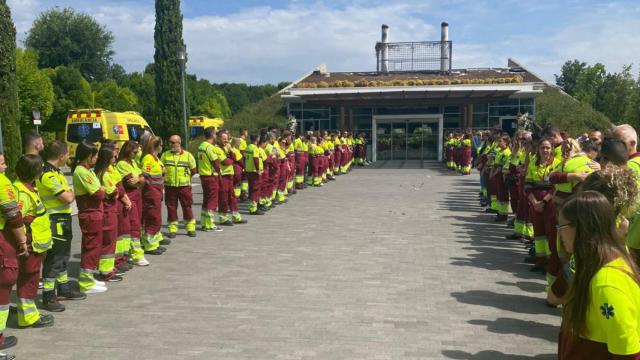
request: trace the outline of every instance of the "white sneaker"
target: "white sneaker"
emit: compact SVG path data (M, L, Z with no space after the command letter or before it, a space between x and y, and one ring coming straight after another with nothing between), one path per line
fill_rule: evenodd
M150 263L144 258L140 258L142 259L131 260L131 264L142 267L150 265Z
M106 292L107 290L106 286L104 287L97 285L96 285L91 288L84 291L82 292L85 294L94 294Z
M106 287L106 283L102 281L96 280L95 279L95 284L98 286L102 287Z

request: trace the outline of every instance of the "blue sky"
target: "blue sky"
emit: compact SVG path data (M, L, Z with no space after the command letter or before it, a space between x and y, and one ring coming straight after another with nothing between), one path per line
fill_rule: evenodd
M326 64L329 71L369 71L375 69L374 45L380 36L380 24L390 25L390 41L439 40L440 22L447 21L450 25L450 38L453 42L453 64L455 68L474 67L504 67L509 57L516 59L551 82L564 61L576 58L590 63L601 62L611 71L619 71L624 64L635 64L634 74L639 70L640 38L640 1L508 0L493 1L483 0L405 0L401 1L359 0L313 1L304 0L276 1L251 0L237 1L209 0L188 0L182 2L184 18L184 35L189 53L188 71L215 82L245 82L255 84L295 80L321 63ZM71 0L52 1L35 0L8 0L21 41L37 15L48 8L69 6L92 15L115 35L114 60L130 71L141 71L153 56L154 0L115 0L107 1Z

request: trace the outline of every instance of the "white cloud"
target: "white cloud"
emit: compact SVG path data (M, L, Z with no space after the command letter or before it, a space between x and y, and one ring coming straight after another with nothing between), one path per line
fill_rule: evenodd
M409 0L394 2L351 0L342 0L335 2L318 2L292 1L285 8L259 7L248 8L223 16L204 14L184 19L184 35L189 53L188 71L215 82L237 82L260 83L293 80L322 63L326 63L330 71L366 71L375 69L374 44L380 37L380 24L390 24L390 41L438 40L440 20L447 20L451 25L454 67L505 67L508 56L518 59L551 82L564 61L576 58L590 63L603 62L610 71L618 71L624 63L637 62L640 38L639 6L629 2L587 6L580 2L573 1L560 4L554 1L538 1L534 8L512 0L497 4L491 1L455 0L447 2ZM129 71L141 71L153 58L154 7L147 3L64 0L60 7L69 6L92 15L115 34L115 60ZM9 0L20 41L38 14L51 6L44 0ZM526 25L528 16L541 18Z

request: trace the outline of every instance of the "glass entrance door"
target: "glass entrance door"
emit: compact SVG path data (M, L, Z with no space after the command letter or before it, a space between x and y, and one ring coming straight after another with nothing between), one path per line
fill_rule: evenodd
M381 121L376 123L376 161L402 160L438 160L439 134L439 119L395 119Z

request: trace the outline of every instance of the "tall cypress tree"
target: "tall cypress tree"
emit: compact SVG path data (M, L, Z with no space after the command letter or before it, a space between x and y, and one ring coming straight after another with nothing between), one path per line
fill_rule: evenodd
M10 170L14 167L21 153L21 141L19 121L18 101L16 79L16 32L15 27L12 21L10 10L5 0L0 0L0 120L2 123L2 132L5 157Z
M155 42L155 50L154 61L157 108L156 119L152 119L154 126L159 135L165 138L173 134L184 134L182 117L181 82L181 63L179 57L179 53L183 46L182 32L183 28L179 0L156 0L156 18L154 38Z

